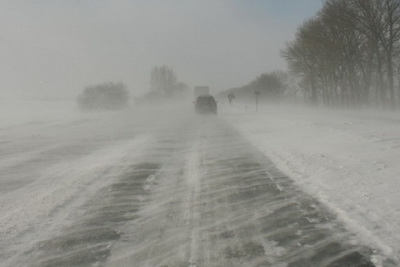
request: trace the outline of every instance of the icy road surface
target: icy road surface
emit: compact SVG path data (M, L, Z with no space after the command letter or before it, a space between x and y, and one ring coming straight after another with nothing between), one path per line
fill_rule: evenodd
M171 113L163 111L136 110L132 113L114 114L65 122L26 124L15 127L1 129L0 192L0 266L39 266L43 267L82 266L197 266L308 266L397 266L381 256L380 251L362 244L339 220L314 198L304 193L267 158L251 145L223 119L215 116L196 116L190 112Z

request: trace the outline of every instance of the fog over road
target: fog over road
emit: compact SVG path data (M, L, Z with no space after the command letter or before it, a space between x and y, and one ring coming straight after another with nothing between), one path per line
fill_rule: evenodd
M366 246L331 213L315 199L299 190L290 179L280 171L219 116L197 116L189 110L171 111L142 109L130 112L49 124L31 124L2 130L10 140L1 143L0 188L0 266L177 266L373 266L380 252ZM385 266L396 266L387 262Z

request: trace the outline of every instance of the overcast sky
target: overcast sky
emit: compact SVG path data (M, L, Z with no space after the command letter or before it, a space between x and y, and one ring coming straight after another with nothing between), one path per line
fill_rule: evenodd
M43 96L74 97L86 86L109 81L123 81L135 95L141 95L149 89L149 75L153 66L165 64L173 68L179 79L191 86L202 85L209 85L214 92L246 84L262 73L279 69L286 69L286 64L280 56L280 51L284 46L285 42L291 40L298 25L318 11L322 5L322 0L62 0L0 0L0 97L15 95L19 97Z

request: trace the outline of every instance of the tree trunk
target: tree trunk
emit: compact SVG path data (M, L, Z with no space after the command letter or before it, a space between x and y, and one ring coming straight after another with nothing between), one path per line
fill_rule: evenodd
M395 101L394 82L393 72L392 53L389 51L388 50L387 57L387 70L388 84L388 88L390 97L389 101L390 107L393 111L395 108Z
M310 78L311 92L311 103L313 106L317 106L318 104L317 91L315 79L315 75L313 73Z

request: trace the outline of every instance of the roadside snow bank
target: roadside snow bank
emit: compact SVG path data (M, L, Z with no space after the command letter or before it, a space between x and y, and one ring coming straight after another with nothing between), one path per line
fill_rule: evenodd
M318 198L335 212L353 231L357 231L364 240L372 245L377 246L390 256L400 258L400 165L397 161L400 157L400 115L396 113L377 113L366 111L339 111L285 107L261 107L258 113L246 108L238 106L234 108L223 107L221 114L224 118L231 123L248 139L275 163L277 167L289 175L304 190Z

